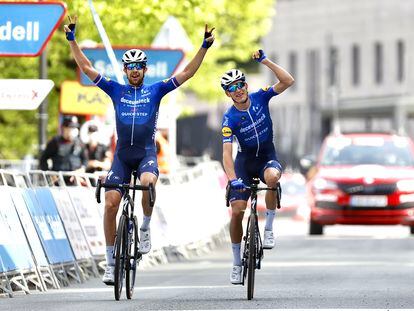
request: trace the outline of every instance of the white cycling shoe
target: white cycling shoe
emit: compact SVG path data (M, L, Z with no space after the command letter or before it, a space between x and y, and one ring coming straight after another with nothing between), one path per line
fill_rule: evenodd
M243 284L242 283L242 266L233 266L232 269L232 271L230 275L230 282L235 285Z
M107 265L105 269L104 276L103 274L102 281L107 285L114 285L114 272L115 266L113 266Z
M265 230L264 232L263 247L265 249L272 249L275 245L275 239L272 231Z
M142 254L147 254L151 249L151 242L150 229L145 230L145 231L140 229L140 237L139 252Z

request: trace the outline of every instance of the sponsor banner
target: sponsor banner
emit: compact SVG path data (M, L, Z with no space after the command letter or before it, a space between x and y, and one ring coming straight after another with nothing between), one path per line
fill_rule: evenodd
M46 267L49 265L46 257L41 243L30 215L28 211L27 207L22 195L22 189L10 187L9 190L17 212L26 235L28 242L36 260L37 265L42 267Z
M54 86L54 82L52 80L42 79L0 79L0 110L33 110L37 108L46 97Z
M60 188L50 188L50 190L56 203L56 205L63 223L70 243L72 247L76 260L83 259L88 259L92 257L89 247L75 211L72 205L70 198L68 194L64 189Z
M23 196L40 238L50 264L57 264L69 262L73 262L75 259L70 245L68 240L62 223L52 196L49 190L40 188L36 190L30 189L24 189Z
M50 39L52 35L57 28L64 17L66 10L66 5L61 2L6 2L2 1L0 4L0 56L36 56L40 55Z
M60 101L60 112L64 114L87 115L98 115L105 116L109 106L112 105L112 101L110 97L96 86L88 87L83 86L76 81L66 81L62 83Z
M0 215L0 272L4 272L22 269L30 269L35 267L29 247L12 200L10 195L6 187L0 185L0 202L1 200Z
M92 192L87 187L67 187L66 189L69 195L85 235L91 251L94 256L100 256L104 255L106 251L105 246L105 239L103 229L103 220L98 210L98 205Z

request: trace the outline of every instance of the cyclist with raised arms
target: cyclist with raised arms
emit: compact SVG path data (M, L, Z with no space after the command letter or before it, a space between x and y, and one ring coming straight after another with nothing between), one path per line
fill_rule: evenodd
M269 187L275 188L282 173L282 167L278 160L273 142L273 127L269 109L269 99L281 93L294 83L293 77L284 69L267 58L262 49L253 53L252 58L269 68L275 75L279 82L270 87L265 87L256 92L249 94L245 76L239 69L228 70L221 78L221 85L227 96L232 99L233 104L224 115L222 125L223 153L223 165L231 186L229 201L232 209L232 215L230 225L230 232L233 254L233 266L230 278L232 284L242 284L241 242L243 233L242 221L250 193L245 187L251 184L252 178L258 176ZM263 245L266 250L274 247L273 224L276 206L276 191L267 191L265 199L267 209ZM232 147L233 137L238 143L238 152L234 162L232 155Z
M144 52L138 49L132 49L125 52L122 59L124 65L123 70L129 81L129 85L122 85L103 76L95 69L79 47L75 39L76 18L69 18L70 24L63 27L73 56L80 69L100 88L111 97L115 109L116 127L118 139L113 162L105 181L107 183L129 183L132 170L137 169L141 185L147 186L151 183L155 185L159 174L157 162L156 147L154 140L157 119L160 102L163 96L180 86L194 75L200 66L208 49L214 42L213 27L210 31L206 24L204 38L202 45L194 57L182 71L171 78L149 85L143 84L147 66L147 58ZM107 266L103 278L103 282L108 285L114 285L114 263L113 253L116 230L116 217L122 195L121 190L106 189L105 196L104 228L106 243L106 254ZM150 223L152 212L149 202L149 196L146 190L142 196L143 221L140 231L140 241L139 250L143 255L151 250Z

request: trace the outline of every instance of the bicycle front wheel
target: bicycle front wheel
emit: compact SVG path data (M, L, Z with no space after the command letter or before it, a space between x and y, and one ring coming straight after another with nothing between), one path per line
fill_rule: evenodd
M129 221L128 230L127 256L126 265L126 295L128 299L131 299L133 294L135 282L136 273L138 266L138 259L140 255L138 251L138 237L137 220L135 216Z
M256 266L256 250L257 246L255 236L256 238L256 228L257 224L255 215L251 213L249 221L250 225L249 224L248 240L249 244L248 248L249 250L247 268L248 266L247 279L247 296L248 300L252 300L254 293L255 272Z
M115 251L115 260L114 283L114 289L115 299L119 301L122 291L124 277L125 265L125 259L127 255L127 236L128 232L127 219L125 215L121 215L118 225L116 240L115 245L116 250Z

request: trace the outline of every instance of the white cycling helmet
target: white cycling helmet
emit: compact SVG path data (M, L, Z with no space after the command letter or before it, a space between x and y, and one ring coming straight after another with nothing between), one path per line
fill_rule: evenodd
M141 50L137 49L130 49L123 54L122 61L125 64L139 62L147 62L147 58L145 53Z
M228 86L232 84L234 82L239 80L244 82L245 80L245 76L243 72L237 69L231 69L224 74L221 79L221 85L224 90L227 90Z

